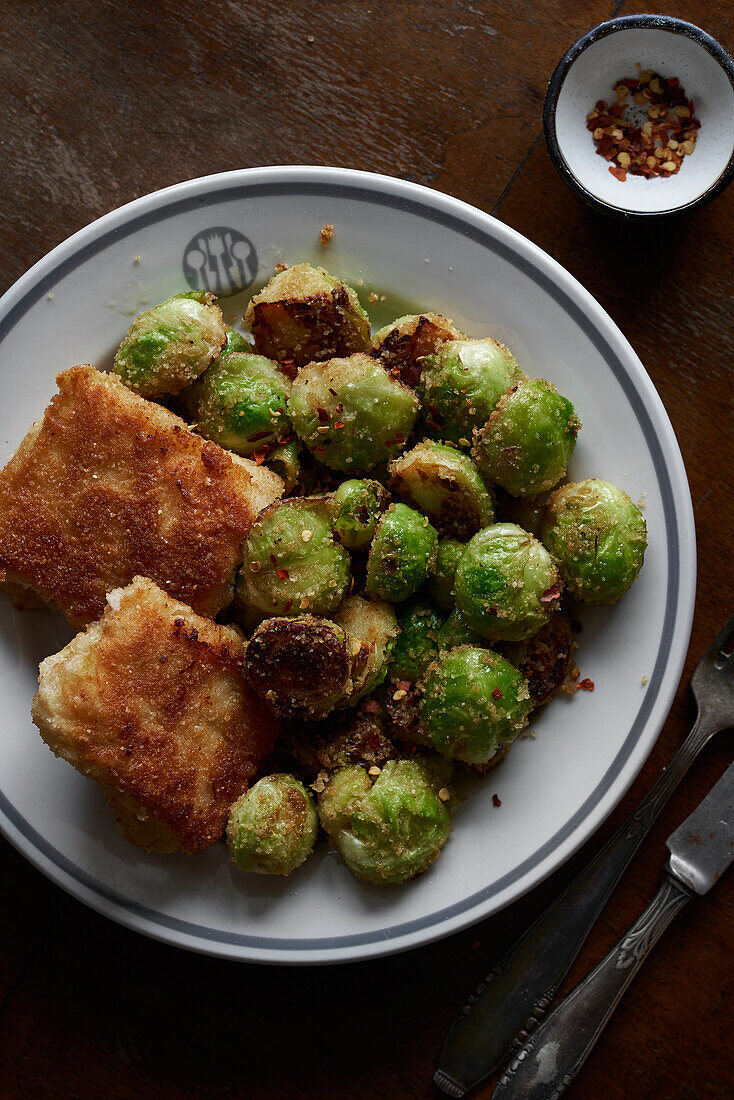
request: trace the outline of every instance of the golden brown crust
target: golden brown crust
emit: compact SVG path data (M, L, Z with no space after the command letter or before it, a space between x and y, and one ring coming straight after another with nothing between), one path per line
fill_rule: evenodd
M90 366L77 366L57 376L60 391L0 474L0 573L5 581L29 587L62 611L72 625L81 626L101 615L108 590L128 583L137 574L149 576L203 615L214 616L231 601L242 540L258 511L281 495L283 485L277 475L198 437L173 413L128 391L114 376L102 374Z
M118 817L123 835L146 850L196 852L213 844L224 832L230 805L246 790L261 760L272 750L278 723L249 687L243 674L244 644L237 630L213 623L167 595L147 578L138 577L126 588L112 592L103 618L75 637L63 650L42 662L32 714L44 740L54 752L101 785Z

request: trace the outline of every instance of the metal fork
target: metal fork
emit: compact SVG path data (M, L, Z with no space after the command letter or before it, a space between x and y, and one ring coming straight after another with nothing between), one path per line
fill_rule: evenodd
M699 753L714 734L734 724L734 661L730 660L734 645L734 615L699 660L690 683L699 710L694 726L671 762L639 806L589 864L539 918L469 996L447 1035L434 1077L435 1084L450 1096L461 1097L498 1068L512 1048L518 1049L538 1025L607 900L651 826Z

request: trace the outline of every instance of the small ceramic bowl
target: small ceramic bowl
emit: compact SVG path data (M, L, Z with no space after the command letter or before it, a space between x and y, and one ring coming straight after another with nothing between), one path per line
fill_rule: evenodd
M641 14L617 18L600 24L580 38L563 57L549 83L544 106L544 127L549 154L562 177L587 203L607 213L625 217L652 217L692 209L719 195L734 177L734 61L715 39L696 26L669 16ZM597 154L592 135L586 127L586 117L597 101L616 102L614 86L621 79L637 76L639 70L652 70L667 78L678 78L701 124L693 154L685 158L678 173L667 177L628 176L622 182L609 172L609 161Z

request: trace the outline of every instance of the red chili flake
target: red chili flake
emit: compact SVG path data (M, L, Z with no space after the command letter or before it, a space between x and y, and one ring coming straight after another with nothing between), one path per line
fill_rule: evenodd
M368 714L376 714L380 712L380 707L377 701L372 699L365 704L364 708L364 712Z
M501 801L496 793L492 795L492 800L493 806L498 807L502 805Z
M329 391L333 396L337 396L337 391L334 389L330 387L329 390Z
M271 434L269 430L260 430L252 435L246 440L249 442L255 442L266 437Z
M561 592L559 584L555 584L543 592L541 596L541 602L549 603L560 597Z
M272 553L270 553L269 557L271 562L273 565L277 565L277 560L276 556Z
M493 699L498 700L503 697L503 692L497 687L492 691L492 695Z
M433 420L427 420L426 423L429 428L435 431L440 431L440 425Z
M298 371L298 369L293 359L287 359L280 362L280 371L292 380L296 378Z
M254 451L252 457L255 461L258 466L262 465L267 457L268 452L267 448L262 450Z
M627 170L623 168L610 165L608 170L611 174L621 182L625 181L627 177Z
M288 599L284 606L284 614L288 614L292 607L293 603L293 599Z
M400 690L405 690L406 692L410 690L412 686L412 682L408 680L402 680L397 682L397 688Z
M579 681L578 686L581 690L590 691L594 691L595 685L593 681L588 678Z
M343 420L339 420L334 423L333 427L337 430L341 429L345 427L345 423Z
M289 579L289 571L284 568L278 568L277 573L279 580L283 581Z

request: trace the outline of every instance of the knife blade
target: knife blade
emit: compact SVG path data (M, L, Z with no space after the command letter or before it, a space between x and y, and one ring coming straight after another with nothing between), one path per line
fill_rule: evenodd
M574 1080L639 967L672 919L694 893L701 895L708 892L730 865L734 856L734 768L732 764L693 813L671 834L666 843L670 854L666 863L664 881L655 899L619 943L606 957L546 1019L506 1066L492 1095L493 1100L556 1100Z

